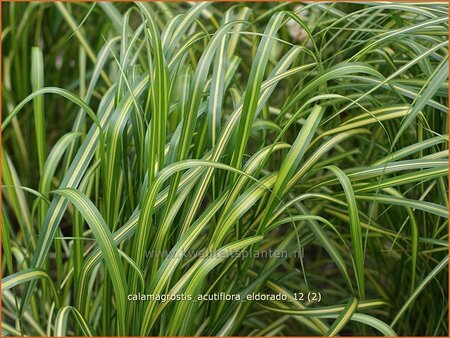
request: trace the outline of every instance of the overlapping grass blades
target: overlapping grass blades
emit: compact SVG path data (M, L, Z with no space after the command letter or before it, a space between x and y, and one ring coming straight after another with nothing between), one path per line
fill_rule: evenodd
M9 335L320 335L448 335L448 208L448 16L446 4L342 3L277 4L173 3L58 3L8 3L3 5L2 154L2 334ZM195 301L197 294L234 294L244 298L256 294L281 294L288 300ZM136 301L128 297L139 294L175 295L192 294L194 301ZM321 301L308 301L310 294L319 292Z

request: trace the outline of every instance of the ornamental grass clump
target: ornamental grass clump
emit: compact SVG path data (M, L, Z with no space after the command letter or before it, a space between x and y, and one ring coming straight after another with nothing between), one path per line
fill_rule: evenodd
M111 3L9 3L2 4L2 334L7 335L181 336L397 335L448 335L448 4L356 3Z

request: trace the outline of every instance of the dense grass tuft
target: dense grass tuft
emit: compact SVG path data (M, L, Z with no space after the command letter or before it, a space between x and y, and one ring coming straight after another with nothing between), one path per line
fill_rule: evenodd
M3 3L2 154L2 334L7 335L253 335L448 335L448 4L356 3L139 3L9 3ZM218 299L195 301L129 300L137 295L216 295ZM224 299L226 295L255 297L245 302ZM254 299L258 295L281 295L284 299Z

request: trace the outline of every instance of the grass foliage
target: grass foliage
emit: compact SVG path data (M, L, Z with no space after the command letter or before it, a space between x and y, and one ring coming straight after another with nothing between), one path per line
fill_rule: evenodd
M448 331L448 12L446 4L356 3L137 3L12 3L3 3L2 154L2 333L6 335L391 335L447 335ZM151 294L282 294L290 301L128 301L128 294ZM299 292L321 292L321 302L295 299ZM271 251L290 255L259 256Z

